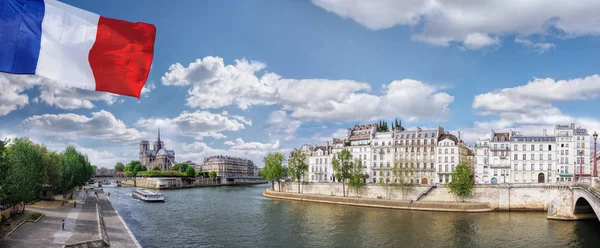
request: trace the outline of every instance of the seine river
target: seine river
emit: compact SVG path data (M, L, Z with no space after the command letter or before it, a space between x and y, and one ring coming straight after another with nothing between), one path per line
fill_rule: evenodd
M105 188L105 192L111 192L111 200L143 247L536 247L600 247L600 224L597 220L576 222L554 221L547 220L542 212L502 212L470 214L392 210L289 201L264 198L261 193L268 185L257 186L201 188L161 191L167 199L167 203L146 203L131 198L132 187L114 188Z

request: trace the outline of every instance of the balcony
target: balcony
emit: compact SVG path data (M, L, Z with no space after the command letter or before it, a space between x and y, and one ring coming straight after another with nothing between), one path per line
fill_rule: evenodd
M508 151L510 150L509 147L499 148L490 147L490 150L495 151Z
M492 164L491 163L490 168L510 168L510 165L508 164Z

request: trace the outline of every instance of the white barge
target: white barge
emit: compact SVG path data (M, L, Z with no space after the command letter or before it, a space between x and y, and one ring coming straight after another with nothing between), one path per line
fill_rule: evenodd
M141 189L135 189L132 194L133 198L142 200L148 202L163 202L165 201L164 196L160 193L154 192L149 190Z

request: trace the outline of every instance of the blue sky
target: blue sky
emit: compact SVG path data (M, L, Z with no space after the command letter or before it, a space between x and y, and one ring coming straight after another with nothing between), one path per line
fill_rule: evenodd
M8 137L27 136L58 150L69 144L76 145L90 156L93 163L111 168L118 161L126 162L137 158L137 143L142 139L154 140L157 126L161 126L167 148L176 150L176 160L201 162L202 157L219 154L246 156L260 164L262 155L272 151L287 151L304 143L323 143L357 122L368 123L381 119L400 118L406 127L434 127L439 125L450 131L459 131L470 142L494 129L516 129L533 132L561 123L575 122L593 131L600 127L593 106L597 104L600 91L599 63L600 19L592 10L599 8L594 3L551 6L522 5L522 1L504 5L495 1L483 1L474 6L463 6L459 3L427 3L375 2L368 6L359 1L346 1L342 4L332 0L304 1L267 0L255 1L84 1L64 0L69 4L107 17L156 24L157 32L154 59L145 94L139 99L56 87L39 79L0 75L0 86L12 94L0 94L0 135ZM169 68L178 62L181 67Z

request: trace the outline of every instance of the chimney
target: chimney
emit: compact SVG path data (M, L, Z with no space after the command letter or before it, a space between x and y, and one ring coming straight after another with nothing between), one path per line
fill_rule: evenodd
M460 142L461 141L460 132L459 130L458 132L458 141Z

